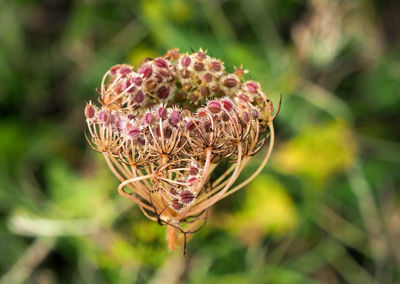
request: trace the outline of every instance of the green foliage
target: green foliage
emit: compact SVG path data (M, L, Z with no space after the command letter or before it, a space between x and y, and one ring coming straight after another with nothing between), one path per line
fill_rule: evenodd
M334 173L338 171L347 169L354 163L356 148L354 136L348 126L344 122L333 121L320 126L308 125L306 129L301 130L299 134L288 142L282 145L274 156L274 165L276 169L287 173L297 175L302 175L319 185ZM307 162L312 158L312 163Z
M158 0L118 1L1 1L0 6L0 241L0 283L399 283L400 231L399 189L400 139L398 128L400 121L400 34L397 1L293 0L192 0ZM88 147L84 138L84 102L95 98L103 74L112 65L126 61L137 66L143 57L154 57L173 47L186 51L201 47L225 61L229 70L241 64L250 71L249 77L261 82L263 88L276 105L279 95L283 96L282 108L275 125L277 139L271 162L255 180L244 189L217 204L210 213L207 226L189 239L187 257L183 259L181 252L169 253L166 247L165 228L146 219L137 207L116 193L118 182L95 153ZM257 155L243 173L243 178L250 175L260 161Z

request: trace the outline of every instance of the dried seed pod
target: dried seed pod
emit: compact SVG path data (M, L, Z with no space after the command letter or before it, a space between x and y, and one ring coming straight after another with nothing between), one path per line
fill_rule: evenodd
M168 98L170 91L170 89L166 86L162 86L157 90L157 94L160 99L164 99Z
M192 186L198 183L198 178L196 177L191 177L188 179L188 183Z
M183 56L181 59L181 65L185 67L188 67L190 65L191 61L190 57L188 56Z
M194 69L195 71L199 71L199 72L204 70L205 68L205 67L204 63L200 62L195 62L194 65Z
M149 78L152 74L153 72L151 66L146 66L142 67L139 71L139 75L140 73L143 77L144 78Z
M140 90L139 90L136 95L134 100L135 100L136 103L140 103L143 102L144 98L144 95L142 91Z
M95 110L93 106L90 103L86 105L85 110L85 115L87 119L92 119L95 115Z
M169 123L175 126L180 122L180 114L178 110L173 110L171 113L169 122L171 122Z
M173 198L171 205L174 210L179 211L182 209L183 209L184 205L181 203L180 203L179 199L175 198L174 200Z
M93 149L103 154L115 175L122 180L117 192L134 201L151 220L157 219L160 224L169 226L169 243L173 242L176 231L188 232L184 230L182 224L186 222L201 223L196 221L206 220L208 208L217 202L250 182L267 162L272 150L274 135L272 123L274 119L272 104L262 91L259 83L251 80L245 82L244 75L247 71L241 66L232 73L226 72L223 61L207 55L207 51L201 49L191 54L182 54L174 48L161 57L144 59L137 70L126 64L116 65L110 68L104 76L100 90L100 109L90 103L85 106L84 115L88 127L87 140ZM270 143L267 153L259 169L247 179L240 183L235 182L247 161L266 143ZM223 160L233 165L224 167L217 165ZM217 176L212 177L214 169L221 169ZM123 188L128 186L130 194Z
M167 110L166 108L161 106L162 107L159 107L157 111L157 115L158 119L162 119L163 120L167 119Z
M213 113L219 113L221 110L221 104L217 101L210 101L208 104L208 109Z
M228 99L224 99L222 100L223 106L227 111L231 111L233 109L233 105L234 106L232 101Z
M187 190L183 190L185 191L182 191L179 195L181 203L186 204L190 203L194 200L195 196L192 191Z
M189 121L188 121L186 125L186 129L189 131L193 131L196 127L195 123L191 120Z
M190 164L189 174L193 176L197 175L199 173L199 169L197 164L193 163Z
M144 120L147 125L151 125L153 123L154 119L153 114L150 112L149 112L145 114L144 119Z
M235 78L228 78L224 80L223 83L225 87L232 88L236 87L239 83L239 81Z
M258 92L259 88L259 84L256 82L252 81L248 81L246 84L247 89L250 93L254 93L253 94Z

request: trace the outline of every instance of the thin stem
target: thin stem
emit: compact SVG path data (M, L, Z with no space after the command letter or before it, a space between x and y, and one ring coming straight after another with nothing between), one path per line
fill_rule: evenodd
M225 193L233 183L234 183L238 176L240 172L240 165L242 157L242 145L243 144L239 143L238 148L238 159L236 165L235 171L234 172L230 178L229 181L222 190L215 195L209 199L197 204L191 208L190 213L191 215L199 213L203 210L211 206L221 199Z
M247 179L238 185L233 188L222 197L224 198L230 195L245 186L253 180L261 171L265 166L269 159L271 155L274 143L274 132L273 123L271 120L268 124L269 127L271 132L269 147L266 155L263 161L257 170Z
M196 186L195 192L199 192L204 185L208 178L210 173L210 165L211 159L212 149L213 148L209 147L207 148L206 149L206 159L204 168L202 176L202 179L197 187Z

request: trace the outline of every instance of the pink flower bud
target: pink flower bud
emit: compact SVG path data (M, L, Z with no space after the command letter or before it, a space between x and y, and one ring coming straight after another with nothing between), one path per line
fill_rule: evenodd
M223 83L224 83L224 87L225 86L228 88L233 88L237 86L238 85L238 81L234 78L229 78L225 79Z
M209 82L207 83L211 82L213 77L212 76L210 73L206 73L203 77L204 81Z
M217 72L219 72L222 68L222 67L221 63L217 61L213 61L212 63L211 61L210 68L211 70Z
M190 65L191 61L190 57L186 56L183 56L181 59L181 65L185 67L188 67Z
M154 64L158 67L162 68L166 68L168 67L167 63L164 59L160 58L158 58L154 60Z
M132 71L130 67L124 66L126 67L122 67L119 71L119 72L123 78L124 77L126 76Z
M87 104L85 108L85 115L87 119L90 119L94 117L95 113L95 109L89 104Z
M170 90L167 86L162 86L157 90L157 94L160 99L165 99L169 96Z
M136 103L140 103L143 102L144 98L144 95L142 91L140 90L139 90L136 95L134 99Z
M202 108L198 110L198 116L201 117L206 117L207 115L207 111L203 108Z
M152 113L149 112L145 114L144 119L144 120L147 125L151 125L152 124L154 119Z
M196 57L201 60L206 58L206 54L202 51L200 51L202 50L198 51Z
M200 62L195 62L194 67L195 70L200 72L200 71L204 70L205 66L204 67L204 63Z
M192 163L190 166L189 174L194 176L198 174L199 170L197 166L196 165Z
M226 99L224 99L223 101L222 99L223 107L228 111L232 110L233 106L233 104L230 100Z
M178 199L174 198L176 199L173 199L171 204L172 208L176 210L176 211L180 211L184 206L184 205L180 203Z
M187 123L186 127L188 131L191 131L195 129L196 127L195 123L191 120Z
M152 74L152 68L149 66L145 66L141 68L140 67L139 73L143 75L144 78L149 78Z
M137 86L141 86L141 85L143 81L140 77L135 77L133 78L132 79L132 83L136 85Z
M257 119L259 115L258 111L254 109L251 110L251 111L253 118Z
M167 119L167 109L164 107L159 107L157 111L157 114L158 118L163 120Z
M249 101L249 97L246 95L242 93L239 95L239 98L242 102L247 103Z
M187 204L193 201L195 197L193 193L192 192L188 190L185 190L181 192L179 196L180 196L180 199L183 204Z
M180 115L178 110L173 110L171 113L170 119L169 121L172 125L176 126L179 123L180 119Z
M249 92L253 93L257 93L259 86L259 84L253 81L249 81L251 82L247 82L246 87L247 85L247 89L249 90Z
M192 186L198 183L198 181L197 177L191 177L186 181Z
M208 104L208 109L213 113L219 113L221 110L221 104L217 101L210 101Z
M108 121L109 117L108 113L106 111L102 110L99 114L99 119L102 123L106 123Z
M116 65L110 68L110 73L113 75L115 75L117 71L121 68L121 65Z

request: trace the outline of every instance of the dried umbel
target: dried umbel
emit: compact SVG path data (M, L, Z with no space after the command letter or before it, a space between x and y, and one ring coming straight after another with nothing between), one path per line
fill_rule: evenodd
M136 203L147 218L167 226L169 248L173 250L177 246L178 232L183 233L184 244L188 233L193 233L202 227L207 219L208 210L212 205L247 185L260 172L267 162L273 148L274 138L273 121L278 111L273 115L272 103L261 90L259 83L244 80L245 69L236 68L234 73L227 73L221 60L209 56L201 49L193 54L181 53L176 49L172 49L163 56L153 59L145 59L137 69L129 65L116 65L106 72L102 81L99 100L101 106L97 107L90 102L86 105L85 113L88 130L87 140L94 150L103 154L108 165L120 182L118 192ZM254 154L258 152L267 141L268 147L265 158L259 167L250 177L238 184L234 185L240 173ZM217 172L218 176L212 179L212 172Z

